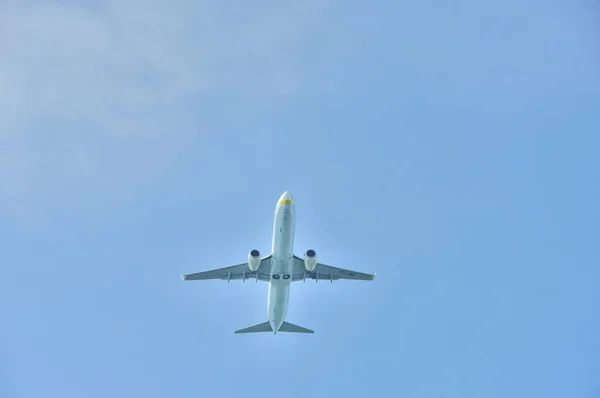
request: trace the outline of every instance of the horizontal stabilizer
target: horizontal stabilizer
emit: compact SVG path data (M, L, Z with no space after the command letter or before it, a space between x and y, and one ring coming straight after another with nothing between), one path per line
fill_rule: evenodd
M273 332L271 325L268 321L263 323L258 324L242 329L235 331L235 334L248 333Z
M265 322L263 323L257 324L246 328L235 331L235 334L253 333L270 332L274 332L269 322ZM314 331L303 327L286 322L283 323L277 332L302 333L306 333L310 334L314 333Z
M314 333L314 331L303 327L286 322L285 323L284 321L279 330L279 332L283 332L302 333L310 333L310 334Z

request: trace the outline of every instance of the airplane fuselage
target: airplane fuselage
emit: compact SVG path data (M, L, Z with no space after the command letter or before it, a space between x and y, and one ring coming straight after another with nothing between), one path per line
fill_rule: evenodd
M280 198L276 206L274 219L272 249L272 263L268 294L268 320L275 334L279 330L285 319L287 314L289 301L290 288L292 280L293 260L293 251L295 227L295 206L293 200L290 195L286 192Z

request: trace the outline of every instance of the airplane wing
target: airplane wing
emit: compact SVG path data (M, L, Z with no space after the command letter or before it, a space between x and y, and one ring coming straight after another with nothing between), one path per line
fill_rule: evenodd
M375 275L368 274L331 266L317 262L317 265L313 271L306 270L303 259L294 255L294 263L292 281L302 281L306 279L323 280L328 280L330 281L342 279L349 280L375 280Z
M257 271L251 271L247 262L227 267L189 274L181 275L182 280L213 280L218 279L230 281L231 280L239 280L254 279L264 281L270 281L271 262L270 260L272 256L270 254L269 256L262 258L260 266Z

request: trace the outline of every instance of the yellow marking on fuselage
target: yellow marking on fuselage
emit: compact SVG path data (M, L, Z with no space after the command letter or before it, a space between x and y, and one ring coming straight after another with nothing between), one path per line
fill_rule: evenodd
M277 203L280 204L292 204L294 203L293 200L281 200Z

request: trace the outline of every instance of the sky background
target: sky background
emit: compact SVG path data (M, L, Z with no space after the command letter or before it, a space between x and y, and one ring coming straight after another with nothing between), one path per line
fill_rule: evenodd
M314 0L274 2L122 0L82 2L5 0L0 3L0 339L0 398L75 397L342 397L385 396L420 398L600 397L599 245L600 241L600 7L594 1L371 1ZM287 321L316 330L314 335L278 334L234 335L233 331L266 320L267 284L215 281L182 282L179 275L240 263L254 247L266 254L270 250L274 205L285 189L293 194L297 210L296 254L313 248L323 263L378 275L375 282L294 283Z

